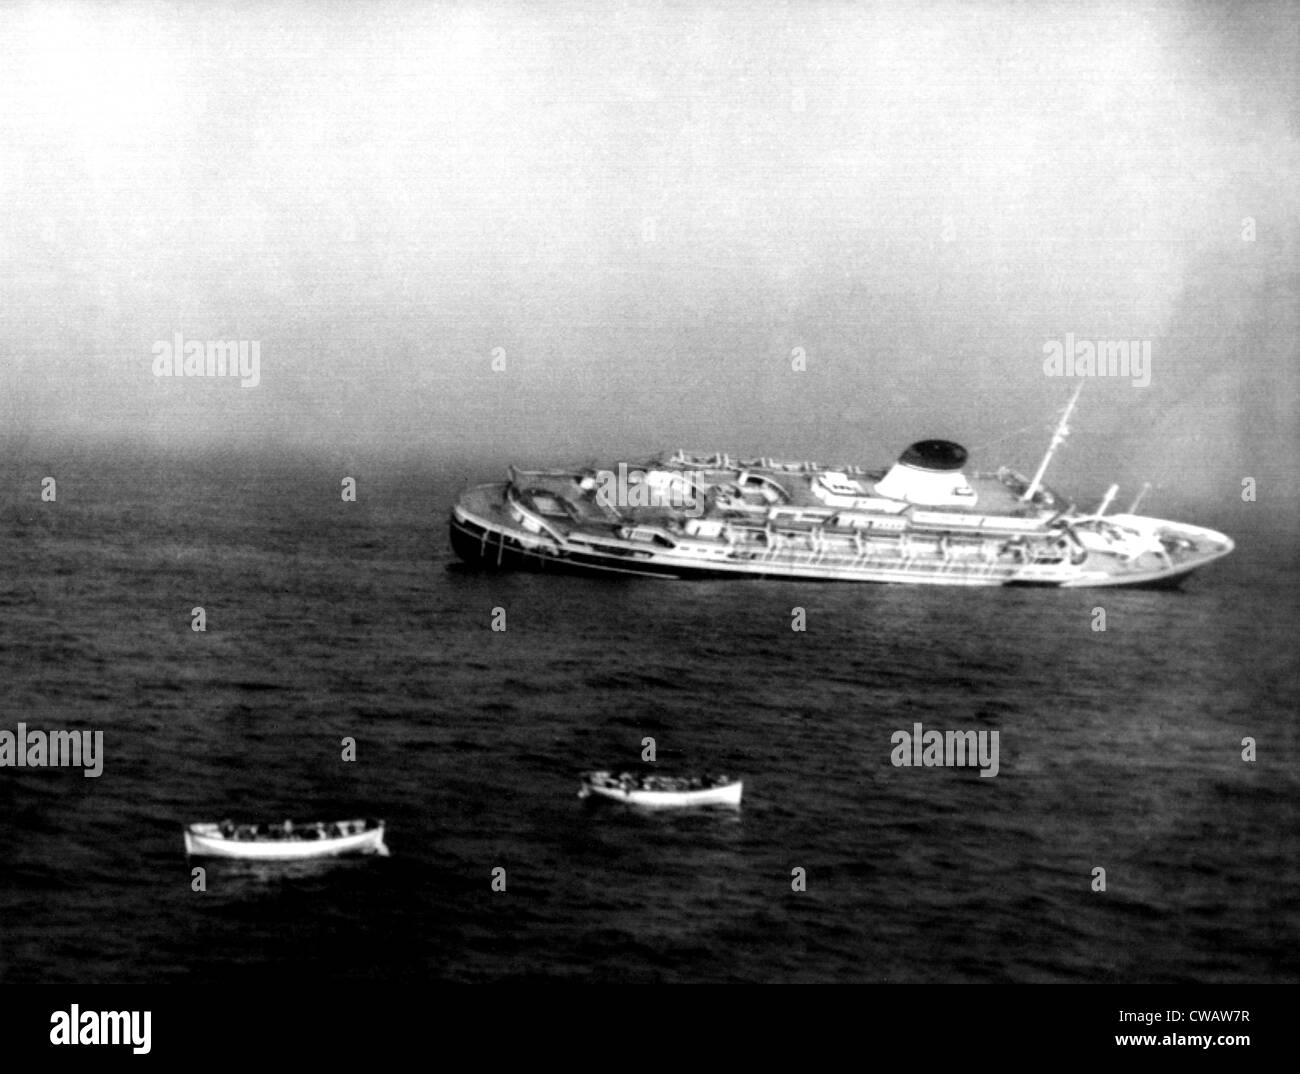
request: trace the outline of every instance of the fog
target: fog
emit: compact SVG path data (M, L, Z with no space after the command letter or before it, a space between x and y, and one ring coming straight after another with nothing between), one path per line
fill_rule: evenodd
M1262 502L1294 512L1297 430L1297 19L1288 5L1000 4L482 4L33 5L0 11L0 435L22 456L100 444L189 457L234 450L422 460L610 461L671 447L885 464L912 440L941 435L968 445L978 466L1032 469L1075 382L1044 373L1045 346L1066 338L1150 342L1149 384L1122 377L1090 378L1052 478L1090 490L1151 481L1180 499L1238 500L1243 475L1257 478ZM155 376L156 345L175 338L257 342L261 379Z

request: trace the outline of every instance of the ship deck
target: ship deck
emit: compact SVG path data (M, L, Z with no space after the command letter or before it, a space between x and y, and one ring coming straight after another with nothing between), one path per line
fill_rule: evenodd
M657 525L675 529L685 517L763 525L771 508L784 508L781 526L796 529L817 525L839 512L857 510L853 507L829 505L814 492L812 480L826 469L795 473L773 468L748 467L723 469L704 468L679 471L706 488L735 487L745 474L780 488L779 500L765 500L751 489L741 489L741 496L725 507L708 496L692 510L668 506L605 505L580 484L583 473L516 471L513 483L558 532L577 530L602 532L628 524ZM1029 521L1045 520L1070 505L1048 489L1045 493L1057 506L1050 508L1025 502L996 474L974 473L967 478L976 495L973 503L941 507L943 514L975 519L988 517ZM509 504L503 493L495 497L474 496L478 511L509 516ZM883 473L863 471L849 475L868 492ZM665 469L664 464L652 461L626 465L629 472ZM905 518L913 505L898 503L893 510ZM917 506L920 511L935 510Z

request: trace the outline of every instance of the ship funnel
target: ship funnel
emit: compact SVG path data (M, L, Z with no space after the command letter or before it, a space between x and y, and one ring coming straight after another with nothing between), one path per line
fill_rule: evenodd
M926 440L914 443L904 452L882 480L873 486L878 495L915 504L930 506L970 506L976 502L976 495L961 470L968 458L966 450L961 445L945 440Z

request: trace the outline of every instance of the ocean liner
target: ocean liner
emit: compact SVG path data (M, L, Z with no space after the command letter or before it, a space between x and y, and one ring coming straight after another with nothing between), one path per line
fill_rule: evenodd
M982 586L1096 587L1178 585L1190 572L1233 551L1232 539L1213 530L1133 513L1105 514L1118 490L1113 485L1095 511L1086 514L1042 481L1055 449L1065 440L1076 391L1033 478L1004 467L994 472L966 471L967 451L952 441L932 439L912 443L888 470L676 451L638 464L620 463L610 470L526 471L510 467L508 482L468 488L453 507L450 526L452 545L462 560L489 567L680 579L759 578Z

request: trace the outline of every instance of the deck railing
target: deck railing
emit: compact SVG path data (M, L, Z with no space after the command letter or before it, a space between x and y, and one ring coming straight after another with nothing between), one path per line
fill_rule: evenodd
M932 573L981 577L1011 572L1020 566L985 556L969 556L939 555L902 549L892 550L867 548L860 551L834 548L795 548L777 541L761 549L753 549L753 555L748 562L799 567L825 566L830 568L873 569L903 572L922 567Z

